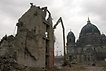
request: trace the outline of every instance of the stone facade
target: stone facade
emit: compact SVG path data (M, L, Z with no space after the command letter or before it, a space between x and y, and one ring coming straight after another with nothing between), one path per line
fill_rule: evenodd
M51 14L47 9L47 7L45 7L41 8L36 6L32 4L31 5L31 6L29 10L23 15L22 16L18 21L17 25L16 23L17 29L17 33L15 37L11 35L12 36L4 36L1 41L0 44L0 55L1 59L3 57L7 58L9 57L12 58L13 60L14 61L20 65L28 66L31 67L48 68L54 66L54 32L52 26L52 21ZM48 17L47 15L48 12ZM7 57L5 56L9 56Z
M73 61L75 62L88 63L92 63L100 61L105 61L106 59L106 54L105 56L106 50L106 38L105 34L101 34L99 30L95 25L90 22L89 17L87 23L81 30L81 31L79 35L79 37L75 43L75 36L73 32L71 31L68 33L67 38L67 51L68 57L71 62Z

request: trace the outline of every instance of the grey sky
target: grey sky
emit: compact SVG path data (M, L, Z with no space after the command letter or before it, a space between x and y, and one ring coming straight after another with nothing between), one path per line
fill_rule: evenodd
M70 30L71 29L74 33L77 38L78 38L80 32L82 27L87 23L87 19L89 15L91 22L91 23L96 25L99 29L99 30L105 34L106 34L106 27L105 29L106 23L106 4L105 6L106 0L1 0L0 3L0 21L1 19L0 24L0 38L2 38L5 34L10 35L10 34L14 34L14 30L17 22L20 17L29 9L30 5L30 4L32 1L35 5L40 6L42 7L47 6L52 15L53 19L53 23L55 24L59 17L62 17L64 24L66 29L65 30L67 36L67 34ZM55 31L56 41L56 47L58 46L59 48L58 49L59 51L62 50L62 32L61 25L59 25Z

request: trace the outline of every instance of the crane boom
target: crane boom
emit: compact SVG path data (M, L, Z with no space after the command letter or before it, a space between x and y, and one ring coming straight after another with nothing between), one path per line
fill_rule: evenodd
M57 26L60 22L63 30L63 41L64 53L64 65L66 61L66 57L65 44L65 29L63 23L62 18L60 17L54 26L53 29L56 29Z

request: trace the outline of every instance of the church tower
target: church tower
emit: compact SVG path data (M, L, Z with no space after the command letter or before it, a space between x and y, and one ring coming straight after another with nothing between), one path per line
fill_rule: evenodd
M67 36L67 46L74 45L75 45L75 36L73 32L71 31L70 31Z
M71 31L70 31L67 36L67 52L69 60L69 61L73 61L75 52L75 36L73 32Z

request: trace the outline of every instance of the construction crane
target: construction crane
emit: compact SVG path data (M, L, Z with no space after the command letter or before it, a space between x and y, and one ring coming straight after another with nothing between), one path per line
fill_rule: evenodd
M63 23L62 18L60 17L54 26L53 29L56 29L56 26L60 23L61 23L63 31L63 41L64 53L64 65L67 65L66 57L65 44L65 29Z

